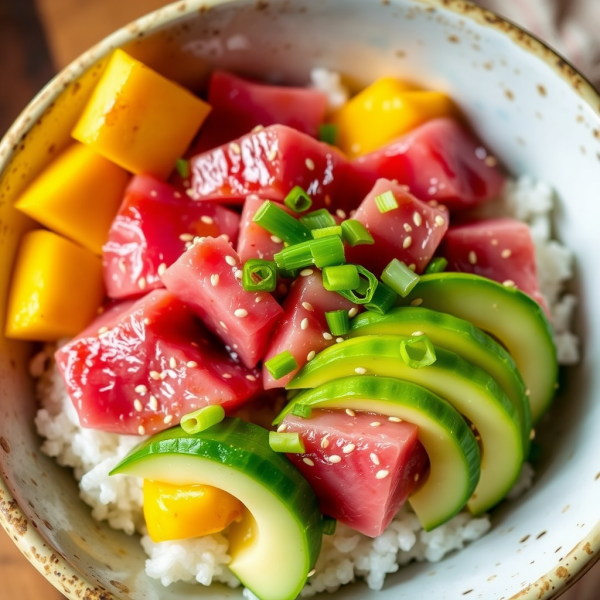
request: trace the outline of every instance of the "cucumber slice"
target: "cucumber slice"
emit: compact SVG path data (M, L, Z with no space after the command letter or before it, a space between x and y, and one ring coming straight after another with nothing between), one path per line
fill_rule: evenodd
M426 367L417 369L407 366L400 353L400 342L409 338L405 336L385 336L381 335L353 338L326 349L303 367L287 386L291 388L314 388L334 379L351 376L366 369L367 374L401 379L420 385L445 399L460 413L469 419L481 437L482 450L481 473L478 485L467 504L472 514L481 514L502 500L517 480L524 457L521 429L516 410L502 390L486 372L463 359L454 353L434 345L437 361Z
M420 307L397 307L382 315L367 311L360 314L352 320L349 338L364 335L398 335L411 336L420 331L428 336L433 344L454 352L466 360L486 371L501 387L517 411L521 425L523 440L524 452L526 456L530 445L531 419L529 402L527 398L525 385L513 359L507 351L489 336L466 320L444 313Z
M399 298L397 304L422 306L462 318L492 335L503 344L513 358L529 391L532 422L536 424L549 406L556 390L558 367L552 329L542 308L528 295L513 287L507 287L489 279L472 274L447 272L422 276L412 292L405 298Z
M460 511L471 496L477 484L480 471L480 452L473 433L460 415L443 399L422 387L408 382L386 377L356 376L327 382L319 387L299 393L277 418L276 425L298 404L319 408L339 408L369 411L403 419L418 426L418 437L427 452L430 462L429 475L421 487L408 500L424 528L429 531L449 520Z
M243 502L247 510L241 522L232 524L229 529L230 553L232 559L229 568L260 600L294 600L304 585L308 574L316 562L321 548L323 523L317 500L308 483L283 455L276 454L269 447L267 431L260 427L237 419L227 418L221 422L204 431L191 435L186 434L180 427L169 429L154 436L132 451L110 474L125 474L180 485L199 483L212 485L228 492Z

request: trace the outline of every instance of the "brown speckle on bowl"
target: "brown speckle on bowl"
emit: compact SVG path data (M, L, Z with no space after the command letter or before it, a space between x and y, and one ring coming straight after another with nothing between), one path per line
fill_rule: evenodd
M507 99L512 101L513 99L514 101L514 95L512 91L507 89L505 92L504 92Z
M10 454L11 450L10 446L8 442L4 437L0 437L0 446L2 449L6 454Z
M539 92L540 96L545 97L547 96L547 91L545 87L543 85L539 84L537 86L538 94Z
M110 583L121 592L127 594L128 594L130 590L129 589L126 585L118 581L114 580L110 580Z
M556 572L557 577L562 578L560 579L565 579L570 576L570 574L567 568L563 566L561 566L557 568L555 574Z
M470 589L465 591L461 594L464 596L469 594L473 592L474 590L472 589Z
M519 540L519 543L523 543L527 541L530 537L530 534L528 534Z
M21 536L25 535L27 532L27 522L24 517L20 514L17 502L13 500L7 502L0 497L0 512L4 518L17 534Z
M536 539L539 539L545 535L546 535L547 531L543 531L539 533L536 537Z
M447 38L449 42L454 43L458 43L460 42L460 38L457 36L455 35L451 35Z
M592 555L593 553L590 542L585 542L587 543L583 546L582 550L588 554L588 555Z

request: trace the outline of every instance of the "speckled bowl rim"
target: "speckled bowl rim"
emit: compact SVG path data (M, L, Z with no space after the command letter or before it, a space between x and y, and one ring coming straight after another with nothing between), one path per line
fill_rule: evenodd
M236 0L188 0L170 4L136 20L110 35L84 53L53 78L26 107L0 142L0 174L6 168L22 140L59 93L94 63L115 48L130 42L142 34L150 33L170 21L217 6L236 2ZM3 478L0 475L0 523L19 549L42 575L59 590L73 600L80 598L83 590L85 599L108 600L115 597L109 592L90 583L47 543L41 534L34 528L29 526L29 521L9 491ZM568 83L600 118L600 94L582 74L566 60L540 40L510 21L466 0L415 0L429 7L449 10L473 21L501 32L528 52L543 60ZM547 600L558 597L586 573L600 558L600 520L595 527L566 555L561 563L536 581L507 600ZM380 0L385 5L391 0Z

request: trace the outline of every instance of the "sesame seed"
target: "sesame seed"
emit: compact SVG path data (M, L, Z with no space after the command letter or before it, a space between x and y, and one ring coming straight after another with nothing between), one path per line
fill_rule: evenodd
M163 421L166 424L168 424L172 422L173 418L173 416L171 415L166 415Z
M346 219L346 215L345 211L341 209L337 209L336 211L336 215L340 218L342 219Z
M303 460L304 463L309 466L314 466L314 461L307 457L304 457Z
M137 412L141 412L143 410L143 406L140 400L138 399L137 398L134 402L134 407Z
M270 239L275 243L282 243L282 239L275 235L271 235L271 237Z
M398 417L393 416L389 416L391 417L388 417L388 421L392 422L396 422L397 423L402 422L402 419Z
M330 443L328 437L329 434L328 434L321 440L320 446L324 449L328 447Z
M222 321L219 322L220 326L226 330L228 329L226 324Z
M288 426L286 423L283 423L279 425L277 429L277 432L283 432L287 430Z
M475 252L474 251L470 251L468 255L468 260L470 264L475 265L477 262L477 256Z
M246 379L253 382L257 380L257 379L254 375L250 374L248 374L247 376L246 374Z
M358 310L355 306L348 311L348 315L350 318L355 317L358 312Z
M195 361L188 361L186 364L187 367L190 368L194 368L198 366L198 363Z
M404 230L408 233L412 232L412 228L409 223L404 223L403 226Z
M155 371L150 371L150 373L149 374L152 379L157 380L161 379L161 375L159 372Z
M243 274L242 270L238 270L234 273L234 277L239 280L240 279L242 279L243 275Z
M167 267L166 263L161 263L158 267L157 271L159 276L163 276L167 269Z
M351 443L345 446L344 446L342 450L344 454L348 454L354 451L356 447L355 444L354 444Z
M526 396L530 396L530 389L526 389L525 394ZM558 389L558 385L556 383L555 385L555 389Z
M415 331L410 335L415 336L420 336L425 334L421 331Z
M234 310L234 315L239 318L243 318L247 316L248 316L248 311L245 309L241 308Z
M203 223L207 224L211 224L214 222L213 218L207 215L203 215L200 219Z
M250 131L253 132L258 132L264 129L264 126L262 125L257 125Z
M144 435L145 433L145 427L142 425L141 424L138 428L138 431L139 435Z
M437 207L439 205L438 201L434 200L430 200L429 202L428 200L428 204L433 207Z
M493 239L492 238L491 243L493 246L497 246L499 242L498 241L497 239Z
M304 318L301 322L301 328L302 330L306 330L309 326L309 320L306 318Z
M188 189L186 189L186 195L192 199L196 200L196 196L194 190L190 188Z
M169 365L171 369L175 369L177 365L176 359L173 357L172 356L169 360Z
M126 266L124 261L122 260L124 259L120 259L118 262L118 267L121 272L126 272Z
M331 202L331 197L327 194L326 193L324 200L324 202L326 206L330 206L332 201Z
M383 479L389 475L389 471L387 470L380 470L375 474L376 479Z
M536 433L535 429L532 428L530 432L529 440L534 440L536 435Z
M355 411L349 408L345 410L345 411L348 416L355 417L356 415Z
M274 161L277 157L277 151L276 149L272 149L267 155L268 160L270 161Z
M236 260L233 256L227 255L225 256L225 260L229 266L235 266L237 265L237 261Z
M220 278L218 274L212 274L210 278L211 284L214 288L215 287L218 285Z
M403 241L403 243L402 245L404 249L408 248L411 246L412 242L412 238L411 236L407 236Z
M414 481L416 482L418 481L420 476L419 477L419 473L416 473L414 477Z
M421 226L422 222L422 215L418 212L414 212L413 215L413 222L417 227Z
M501 252L501 257L504 258L508 258L511 256L512 252L510 249L506 249Z
M313 270L309 268L305 269L303 269L300 273L301 276L306 277L313 274Z
M328 457L328 461L333 464L337 464L337 463L341 462L341 457L338 455L332 455Z
M309 362L315 358L316 352L313 350L307 354L307 362Z
M258 294L255 298L255 303L260 303L262 301L263 297L259 295Z
M436 215L435 220L434 218L435 225L439 226L443 226L445 223L445 218L440 215Z
M98 329L98 334L101 335L107 332L108 332L108 327L104 326Z
M137 394L144 395L147 393L147 387L144 385L137 385L134 389L134 390Z
M153 395L150 395L149 400L150 408L155 411L157 410L158 406L158 402L157 398Z
M315 165L313 160L309 158L308 157L305 161L305 166L306 164L307 169L311 170L311 171L315 169Z
M179 239L184 242L189 242L193 241L194 237L195 236L189 233L184 233L180 235L179 234Z
M370 453L370 459L375 465L379 465L380 463L379 457L374 453Z
M333 338L332 334L331 334L328 332L323 332L323 334L322 335L325 340L332 340Z
M354 370L356 374L362 375L366 374L367 370L366 368L362 367L356 367Z
M337 337L336 339L336 343L340 343L342 342L346 340L342 337Z
M313 311L314 309L312 305L308 302L302 302L302 307L309 311Z
M235 142L231 142L229 146L232 152L239 155L241 153L241 149L239 145Z
M371 422L370 425L372 427L377 427L381 426L381 422L377 421L373 421L375 422Z
M423 301L422 298L415 298L415 299L411 301L410 305L413 306L417 306L421 305Z
M170 377L174 379L177 378L177 374L174 370L170 369L167 370L161 374L161 378L163 374Z
M146 288L146 280L144 277L140 277L142 278L139 278L137 283L139 288L143 290L144 289Z
M225 241L229 242L230 240L230 236L227 234L221 234L219 237L223 238Z
M414 263L412 263L408 265L409 270L413 271L413 273L416 269L416 264Z
M496 166L497 162L497 159L493 156L489 155L491 156L487 156L484 160L484 162L488 167L492 167Z
M313 569L307 573L307 578L310 577L311 577L316 573L316 569Z
M506 287L516 287L516 285L514 281L509 279L502 282L502 285Z

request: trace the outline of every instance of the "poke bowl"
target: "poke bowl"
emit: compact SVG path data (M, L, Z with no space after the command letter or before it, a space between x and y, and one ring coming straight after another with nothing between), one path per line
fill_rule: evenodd
M289 600L294 594L382 600L405 598L553 598L565 590L592 566L600 552L600 443L596 425L600 418L600 382L597 375L599 314L594 308L600 299L596 262L600 247L596 224L600 218L596 195L600 182L600 96L585 79L551 49L505 20L463 0L396 0L351 2L347 0L193 1L174 3L138 20L102 41L61 72L29 105L0 143L0 285L0 313L3 319L0 358L0 522L23 553L44 576L69 598L140 599L180 600L194 595L215 600L257 596L262 600ZM170 435L172 420L135 422L136 434L115 443L115 428L95 436L90 447L81 447L85 434L70 416L51 412L62 393L47 369L55 350L57 337L32 336L17 340L10 320L21 240L51 235L23 209L24 194L42 171L72 143L71 133L78 130L77 139L85 137L80 119L96 87L117 60L144 65L162 76L159 81L174 82L205 99L215 71L278 88L283 85L320 91L331 104L328 115L339 115L349 103L346 94L364 93L373 85L395 79L408 94L429 90L448 98L440 112L451 112L469 139L477 140L473 155L484 168L507 175L497 202L494 198L474 213L455 215L451 203L450 223L458 229L472 227L472 219L518 219L525 222L535 243L537 274L541 290L530 291L540 304L515 288L518 272L497 284L532 307L555 343L562 366L556 379L554 343L540 346L518 312L486 315L496 354L514 350L495 330L511 329L521 335L519 370L550 382L552 392L540 405L532 405L534 429L522 414L513 428L519 447L517 470L506 476L513 489L505 501L506 489L474 514L431 515L429 532L422 531L413 512L404 512L392 522L391 531L360 537L340 523L334 536L324 536L322 554L329 553L328 563L311 562L301 567L301 584L280 595L269 587L270 580L286 583L291 576L278 562L288 551L291 532L279 521L264 541L261 561L249 564L260 574L261 586L245 590L227 569L229 558L218 537L190 550L178 559L148 539L140 545L141 486L120 478L121 484L109 484L108 474L144 434ZM353 346L363 362L351 363L347 380L364 394L364 385L373 370L372 387L379 389L394 376L376 370L373 360L384 343L354 336L346 330L322 352L310 352L303 370L295 377L318 380L316 391L329 384L322 374L335 370L326 359ZM504 476L502 460L494 462L485 442L507 427L500 418L469 418L461 423L477 457L477 474L484 463L497 465L496 479ZM402 188L403 180L379 173L375 193L364 191L388 222L393 220L399 197L411 202L419 177L415 174L408 189ZM69 308L93 294L104 296L103 288L90 293L87 281L99 262L86 258L72 279L60 272L52 289L62 288L61 303ZM202 171L204 152L212 152L212 145L188 159L180 160L191 138L169 164L177 163L180 179L192 176L192 196L208 181L219 181L221 167ZM430 374L447 359L443 349L431 356L422 331L413 331L405 344L425 344L426 353L417 360L402 346L408 371ZM28 259L31 269L19 280L26 287L44 265L66 266L66 254L52 254L44 245L35 247ZM436 226L446 227L447 209L431 199L440 191L440 180L429 178L425 185L432 236ZM228 238L218 241L209 234L185 235L186 257L210 245L214 253L228 247ZM412 507L421 518L417 497L434 478L433 455L424 440L431 471L415 471ZM423 284L439 275L433 269L416 283L415 292L406 291L406 304L419 308L426 293ZM352 230L365 243L352 248L353 261L380 260L381 245L374 254L360 230ZM297 535L309 536L317 555L325 522L319 515ZM404 228L402 248L408 252L425 217L414 214ZM361 140L371 140L380 130L367 118L364 103L349 125L365 119ZM351 327L374 326L389 313L380 309L361 313ZM76 307L63 319L82 318L85 324L61 338L76 336L93 318L106 318L115 308L107 305L104 314L79 315ZM346 216L362 218L357 204L341 209L329 227L345 231ZM483 251L468 248L464 270L473 274ZM380 467L380 458L372 452L368 455L378 480L385 480L390 472ZM66 234L93 255L93 239L77 237L77 226ZM233 348L236 368L252 351L250 345ZM138 274L133 282L137 299L152 281ZM302 167L312 173L321 164L309 154L301 155ZM356 446L346 443L331 467L353 454ZM171 293L169 273L178 263L158 265ZM164 372L150 371L150 379L169 381L169 360ZM478 311L480 301L466 296L458 298L456 306L473 305ZM291 468L279 451L273 463L284 473ZM460 162L467 146L452 146L449 155ZM272 186L259 200L284 200ZM85 476L111 452L118 459ZM163 301L167 292L157 289L147 295L156 304ZM510 379L518 369L510 356L503 363ZM172 111L167 131L176 130L181 117ZM403 270L404 276L425 270L426 262ZM360 187L353 178L343 193L350 197ZM472 189L495 185L471 176ZM96 218L91 202L82 213L84 221ZM292 417L301 422L312 410L301 407ZM356 143L345 142L347 154L362 154ZM286 255L280 236L270 232L269 238ZM304 391L289 406L309 405ZM245 320L253 308L238 308L235 316ZM260 375L244 370L246 380L256 385ZM267 127L243 135L256 136L279 130ZM390 323L384 320L379 339L388 338ZM111 185L108 175L95 186L103 191ZM125 169L138 175L138 192L143 171L129 165ZM312 109L307 100L299 111L304 119ZM320 193L315 187L306 189L315 204ZM303 489L304 483L295 469L291 480ZM76 178L77 171L66 171L62 184ZM26 309L34 312L38 296L29 298ZM305 454L302 473L316 462ZM220 278L213 272L207 281L215 289ZM171 462L162 464L162 474L176 470ZM55 221L39 219L50 230L56 230ZM354 494L367 483L354 478ZM149 392L145 385L136 385L138 397ZM49 400L38 413L40 392ZM510 460L512 448L501 445L501 452ZM307 330L308 317L298 321L298 329ZM389 417L396 420L377 429L399 425L403 418ZM61 339L62 348L72 349L75 342ZM518 234L512 228L506 237L512 244ZM482 378L471 369L472 387ZM102 336L108 328L97 324L95 334ZM196 369L198 362L187 358L187 369ZM254 575L238 570L243 583ZM334 150L333 162L348 160ZM297 147L303 142L294 137L287 145ZM481 384L482 395L496 386ZM202 222L213 226L217 213ZM441 460L451 448L447 446L435 460ZM381 176L392 182L380 189ZM284 140L278 137L278 151L283 152ZM294 274L309 280L313 272ZM501 259L512 258L503 246ZM219 422L206 429L207 433L221 427ZM354 410L346 408L347 417L356 418ZM324 170L339 168L326 161ZM345 127L338 116L337 132ZM449 522L436 529L436 520ZM456 491L446 481L444 490ZM137 404L132 414L143 413ZM338 389L329 385L326 395ZM419 484L419 473L428 473ZM358 211L347 216L346 208Z

